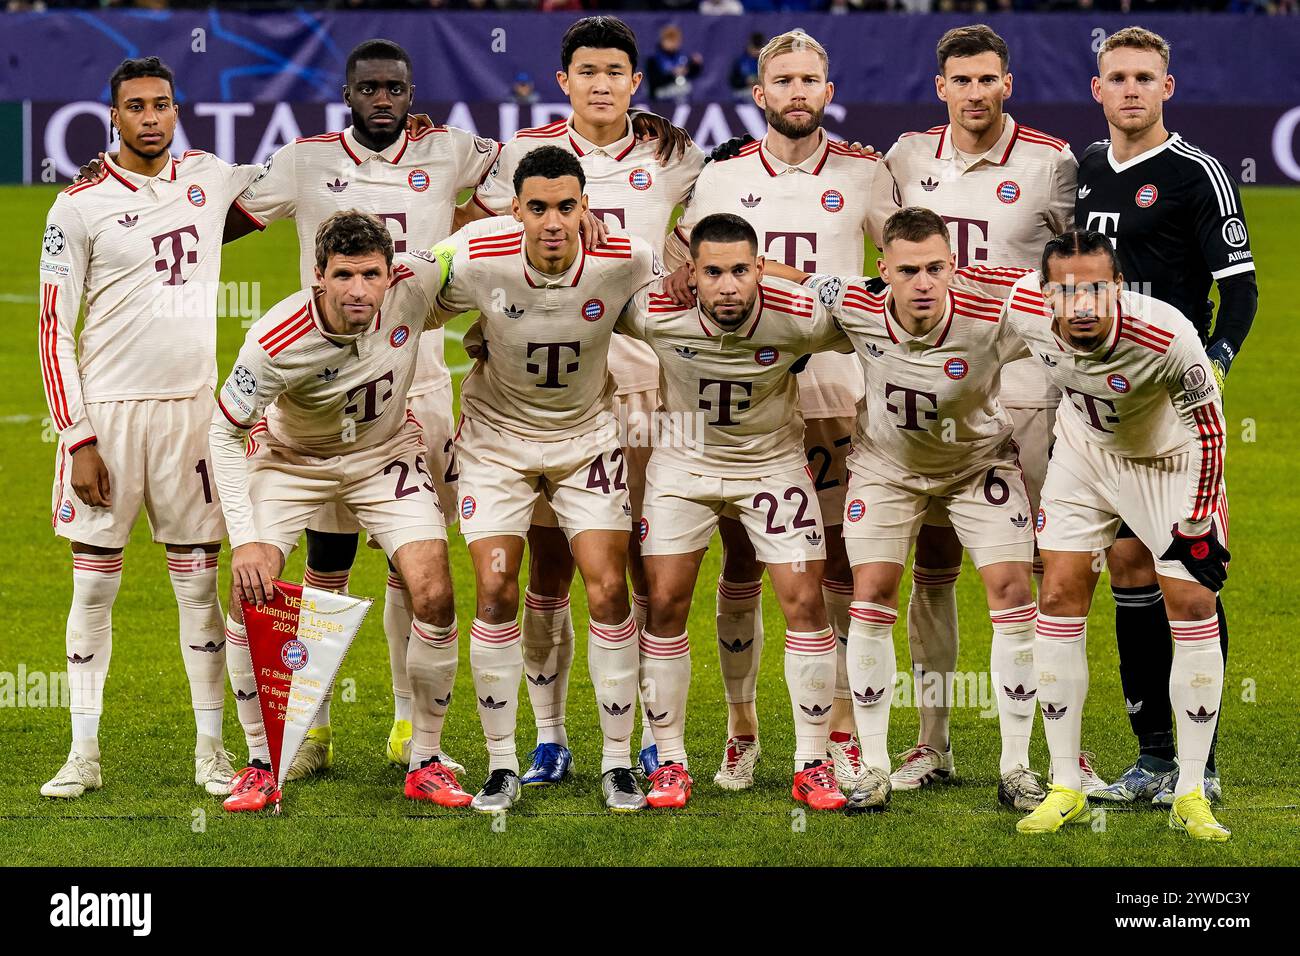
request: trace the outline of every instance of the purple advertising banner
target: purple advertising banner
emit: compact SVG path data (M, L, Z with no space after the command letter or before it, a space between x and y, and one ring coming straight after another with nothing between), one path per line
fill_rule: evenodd
M1190 142L1218 157L1232 176L1243 184L1300 182L1300 108L1174 103L1167 110L1166 123ZM350 113L342 103L190 102L183 107L174 153L198 147L235 163L263 162L274 150L295 137L347 127ZM79 166L108 145L108 108L100 102L89 101L29 103L25 180L32 182L69 181ZM842 103L837 100L828 107L824 123L835 137L888 149L901 133L943 123L946 117L941 103L930 102L923 105ZM509 102L427 102L420 104L436 120L499 139L508 138L519 128L542 125L569 114L568 102L551 101L522 106ZM763 134L764 116L754 105L728 102L646 104L682 125L706 150L736 134ZM1069 141L1077 155L1107 132L1100 108L1094 103L1045 104L1014 101L1007 106L1017 120Z

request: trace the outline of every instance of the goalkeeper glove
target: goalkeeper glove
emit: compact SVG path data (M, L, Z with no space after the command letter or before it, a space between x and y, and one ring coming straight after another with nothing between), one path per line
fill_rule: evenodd
M1224 390L1226 377L1235 356L1235 351L1230 342L1221 338L1211 344L1207 350L1215 380L1221 394Z
M1205 534L1198 536L1186 536L1181 534L1176 523L1172 530L1173 538L1171 545L1159 558L1164 561L1179 561L1198 583L1213 591L1218 591L1223 588L1227 575L1227 565L1230 559L1230 553L1219 541L1213 524Z
M716 146L709 155L705 162L725 160L737 156L744 146L754 141L754 137L747 133L739 137L734 137Z
M811 358L811 353L807 353L795 360L789 368L789 373L796 375L802 372L807 366Z

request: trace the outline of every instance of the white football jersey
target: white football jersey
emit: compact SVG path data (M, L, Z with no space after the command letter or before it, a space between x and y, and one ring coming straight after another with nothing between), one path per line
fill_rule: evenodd
M40 261L39 351L45 392L53 424L73 448L94 435L83 403L188 397L216 386L216 327L224 221L231 202L258 174L260 166L232 166L205 152L192 150L172 160L154 178L127 171L109 156L99 177L74 184L59 194L48 214ZM86 307L81 336L75 335L83 295Z
M445 245L454 249L451 270L436 305L447 318L477 308L482 339L488 348L488 361L478 363L462 383L461 408L464 414L504 433L534 441L554 441L588 433L608 422L614 388L608 365L609 344L617 318L636 291L660 274L657 253L639 237L611 235L607 246L595 251L582 248L567 272L552 277L537 270L527 261L522 223L502 217L471 224L452 236Z
M1078 164L1066 142L1020 124L1007 114L1002 135L986 153L973 157L956 150L948 124L922 132L904 134L886 155L885 168L892 179L894 206L919 206L938 212L948 224L958 267L992 265L1037 268L1046 241L1072 227ZM1024 359L1003 371L1001 400L1008 406L1051 408L1059 402L1059 393L1035 363Z
M637 144L629 118L625 136L604 148L591 143L574 130L571 118L542 127L522 130L502 148L500 159L474 195L475 202L493 215L509 215L514 194L513 175L522 157L538 146L551 145L568 150L580 159L586 178L585 190L591 210L613 230L637 236L662 255L673 211L686 200L704 164L704 154L693 143L687 145L685 155L661 164L655 157L656 141ZM650 390L657 386L657 368L654 353L639 341L616 337L610 346L609 363L619 394Z
M950 282L943 317L924 335L917 337L907 332L892 314L892 295L883 280L811 276L807 286L830 308L855 347L866 381L866 396L856 426L849 467L905 477L916 475L939 477L964 475L996 453L1011 435L1011 417L998 402L1000 370L1008 360L1026 354L1026 347L1001 319L1003 303L1026 270L995 270L975 268L955 271Z
M866 237L878 238L880 225L873 212L880 164L876 156L864 156L827 137L823 129L821 144L806 161L793 167L782 162L766 148L766 138L744 146L737 157L709 164L702 172L665 254L669 270L689 260L689 232L704 216L730 212L748 220L758 234L760 254L802 271L851 276L862 274ZM817 354L799 376L801 409L806 418L852 417L864 390L859 367L851 356Z
M1187 535L1204 533L1216 508L1224 466L1224 425L1220 393L1194 326L1177 309L1157 299L1130 291L1120 293L1119 313L1105 341L1094 352L1079 352L1057 337L1050 309L1042 295L1038 273L1030 273L1017 282L1006 305L1004 322L1027 344L1033 356L1064 394L1056 419L1056 432L1087 441L1120 458L1149 459L1188 455L1187 504L1179 526Z
M479 185L495 162L501 147L493 140L476 136L460 128L437 126L413 136L406 133L382 152L371 151L358 142L352 129L299 139L280 148L265 164L264 173L238 199L239 208L260 228L277 219L294 218L300 247L300 283L309 289L314 281L316 231L322 221L335 212L354 208L380 217L392 234L395 254L431 248L449 235L459 192ZM440 328L420 337L420 359L410 394L417 396L449 384L451 380L444 356L444 332Z
M617 328L646 342L659 355L661 400L668 427L657 435L653 461L695 474L723 477L758 477L786 472L806 466L797 377L788 370L801 356L833 349L848 353L853 348L827 309L798 284L773 277L764 278L751 314L733 330L721 327L697 305L682 310L664 292L661 280L638 292L624 311Z

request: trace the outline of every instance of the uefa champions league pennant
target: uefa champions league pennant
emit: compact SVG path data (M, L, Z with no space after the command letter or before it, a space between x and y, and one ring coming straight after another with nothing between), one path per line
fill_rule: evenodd
M259 701L277 787L282 789L287 771L299 750L373 601L368 599L276 580L274 599L260 608L241 599Z

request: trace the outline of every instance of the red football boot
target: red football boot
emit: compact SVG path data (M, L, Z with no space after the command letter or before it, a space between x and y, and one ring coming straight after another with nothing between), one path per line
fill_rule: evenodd
M655 808L683 808L691 797L693 781L686 768L679 763L665 763L648 778L650 788L646 798L649 805Z
M454 773L435 758L422 764L417 770L409 772L406 777L404 792L407 798L415 800L426 800L442 807L464 807L471 803L473 796L462 789Z
M280 792L276 787L275 778L269 770L254 766L248 766L239 772L231 782L230 795L223 802L223 807L229 812L254 811L262 811L269 803L280 800Z
M820 762L795 774L792 795L795 800L807 804L813 810L841 810L847 802L846 798L840 790L832 773L833 765L825 762Z

